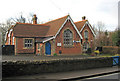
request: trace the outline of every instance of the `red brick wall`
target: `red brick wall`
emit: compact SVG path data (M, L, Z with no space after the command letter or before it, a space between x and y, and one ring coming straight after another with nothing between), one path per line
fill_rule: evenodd
M24 38L15 38L17 39L16 42L16 53L18 54L23 53L27 53L27 54L31 53L34 54L34 45L33 48L30 49L24 48Z
M67 22L64 26L60 32L57 36L55 40L56 43L56 53L59 54L59 50L63 51L62 52L62 54L81 54L82 53L81 46L81 42L77 43L73 43L73 46L71 47L64 47L63 42L63 34L64 30L69 29L72 31L73 35L73 40L77 41L80 40L81 40L78 34L73 26L70 21L68 22L67 20ZM61 47L59 46L57 46L57 43L61 43Z
M83 38L83 44L85 42L84 33L86 29L88 32L88 41L90 45L90 48L92 48L92 44L94 43L94 39L93 34L89 27L88 26L87 24L82 31L81 34ZM92 41L91 42L91 40L92 40Z

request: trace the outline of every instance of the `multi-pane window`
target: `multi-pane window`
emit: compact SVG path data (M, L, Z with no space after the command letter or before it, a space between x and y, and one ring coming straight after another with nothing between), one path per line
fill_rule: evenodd
M33 46L33 39L24 39L24 47L27 48L32 48Z
M64 46L68 46L73 45L73 36L72 32L68 29L64 31Z
M87 38L88 40L88 33L87 29L84 33L84 38Z

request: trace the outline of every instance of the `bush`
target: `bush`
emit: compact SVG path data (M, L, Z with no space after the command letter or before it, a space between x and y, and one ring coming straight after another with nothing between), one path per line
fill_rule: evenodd
M88 48L86 53L91 54L92 52L91 48Z
M119 53L120 54L119 50L120 48L120 47L114 46L103 46L103 50L102 53L105 54L114 54L112 55L117 54Z
M55 54L54 52L53 56L57 56L56 52Z

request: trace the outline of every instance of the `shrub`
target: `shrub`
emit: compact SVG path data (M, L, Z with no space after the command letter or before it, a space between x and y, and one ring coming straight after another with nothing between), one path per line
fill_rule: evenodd
M89 53L93 53L92 52L91 48L88 48L86 53L91 54Z
M55 54L54 52L53 56L57 56L56 52Z
M114 54L112 55L117 54L119 53L120 54L119 50L120 48L120 47L114 46L103 46L103 50L102 53L105 54Z

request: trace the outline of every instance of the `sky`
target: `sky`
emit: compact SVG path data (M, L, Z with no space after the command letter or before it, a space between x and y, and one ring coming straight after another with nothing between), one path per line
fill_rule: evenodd
M105 30L112 31L113 31L117 28L118 24L118 4L119 0L0 0L0 19L0 23L3 23L8 19L12 17L13 18L20 16L21 14L25 17L27 18L30 17L30 14L36 14L40 22L45 22L59 18L65 16L69 14L73 20L75 22L80 21L82 20L82 16L86 16L86 20L87 18L90 23L92 25L93 25L97 26L97 22L99 22L99 21L105 24Z

